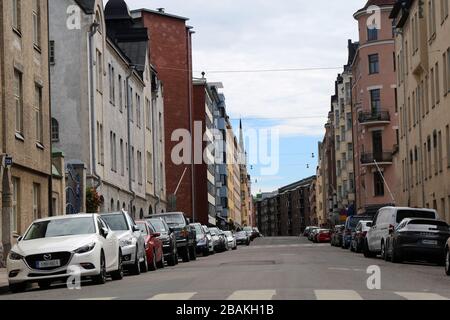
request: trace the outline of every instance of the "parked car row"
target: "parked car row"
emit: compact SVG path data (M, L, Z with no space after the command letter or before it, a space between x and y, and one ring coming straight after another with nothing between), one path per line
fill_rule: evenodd
M37 283L40 288L46 289L56 282L64 281L72 276L79 276L81 280L90 280L97 284L104 284L108 277L114 280L122 280L125 274L136 275L168 266L178 265L180 257L184 263L197 259L197 254L207 255L230 250L236 250L239 244L250 244L250 237L244 230L245 242L241 241L242 233L235 234L231 232L205 226L197 223L190 224L189 219L182 213L167 213L154 215L147 219L136 221L125 211L115 213L70 215L36 220L18 240L7 257L7 266L8 278L11 291L16 292L24 291L29 283Z
M317 243L326 243L331 242L331 238L332 234L331 230L317 227L307 227L304 232L303 235L309 239L311 241Z
M401 263L405 261L423 261L436 263L445 267L446 274L450 276L449 250L450 246L450 227L445 221L441 220L437 211L432 209L427 209L396 207L385 207L378 210L374 217L366 216L357 216L349 217L344 226L335 226L331 238L331 245L341 247L357 253L363 253L365 257L370 258L380 257L386 261L390 261L394 263Z

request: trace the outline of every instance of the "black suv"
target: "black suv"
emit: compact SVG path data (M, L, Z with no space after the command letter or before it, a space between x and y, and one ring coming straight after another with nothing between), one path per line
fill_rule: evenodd
M177 249L183 260L183 262L188 262L191 260L196 260L196 235L195 228L189 225L189 220L184 213L180 212L176 212L174 213L166 213L154 215L153 214L152 218L162 218L169 226L171 231L173 231L176 237L177 243Z
M161 218L150 218L146 220L153 226L157 233L161 233L159 238L163 244L163 250L165 261L167 261L169 266L174 266L178 263L178 259L177 240L174 232L171 231L167 223Z

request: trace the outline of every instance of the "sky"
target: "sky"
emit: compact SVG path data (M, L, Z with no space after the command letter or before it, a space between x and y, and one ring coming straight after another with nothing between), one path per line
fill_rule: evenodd
M347 39L357 39L358 28L352 14L365 5L365 0L332 1L328 0L244 0L127 0L130 9L145 8L165 8L165 12L190 18L188 24L194 27L193 56L194 76L200 77L203 70L209 82L222 82L224 86L222 90L226 97L227 112L231 119L235 130L239 128L239 118L243 123L245 134L255 131L261 138L266 128L278 133L278 146L267 147L269 151L279 151L279 156L271 155L272 163L280 163L269 170L260 157L252 157L249 170L252 177L253 193L274 191L283 186L315 174L317 165L318 142L322 140L330 104L330 98L334 91L334 82L347 60ZM257 71L259 70L302 69L297 71L269 72L216 72L221 71ZM254 156L263 144L259 138L258 150L247 141L247 147Z

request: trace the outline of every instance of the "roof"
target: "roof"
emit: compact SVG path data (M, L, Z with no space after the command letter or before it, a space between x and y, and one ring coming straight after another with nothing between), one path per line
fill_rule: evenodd
M409 15L409 10L412 5L414 1L415 0L397 0L392 10L390 15L390 19L395 19L397 18L399 14L401 14L401 18L397 21L396 22L396 27L399 28L403 27L404 23L406 22Z
M372 6L384 7L388 6L392 6L395 4L396 0L370 0L366 2L365 6L357 11L354 16L356 16L362 13Z
M132 19L131 14L129 8L127 4L124 0L109 0L106 5L104 10L105 16L109 19Z
M176 15L165 13L164 11L154 10L142 8L140 9L136 9L131 11L132 16L135 17L137 16L135 15L143 12L160 15L163 16L170 18L186 21L187 21L190 19L188 18Z
M82 10L87 14L93 14L95 11L95 0L75 0L75 1Z

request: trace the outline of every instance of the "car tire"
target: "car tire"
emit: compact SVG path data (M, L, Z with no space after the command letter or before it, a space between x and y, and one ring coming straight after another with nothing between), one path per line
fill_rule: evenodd
M157 264L157 266L160 270L161 269L165 268L165 259L163 254L161 259Z
M170 256L169 257L168 261L166 262L168 262L168 266L174 267L177 263L177 259L178 259L176 251L176 248L174 247Z
M368 246L367 239L364 243L363 254L364 252L364 257L369 258L373 258L377 255L376 254L370 251Z
M141 261L140 270L141 268L141 273L147 273L149 270L148 260L145 251L144 254L144 258L142 263Z
M153 249L153 255L152 260L150 265L149 263L149 269L150 271L154 271L157 270L156 254Z
M138 253L138 249L136 249L135 261L133 265L130 270L132 275L136 275L136 276L141 274L141 265L139 261Z
M124 276L123 270L123 266L122 255L121 251L119 251L119 261L118 270L115 271L111 273L111 279L115 281L122 280Z
M183 254L182 259L184 263L186 263L190 262L190 258L189 247L187 246L183 248Z
M446 249L445 262L445 272L447 276L450 276L450 252L449 248Z
M100 273L96 276L93 277L93 282L98 285L102 285L106 283L107 272L106 271L106 262L105 257L103 251L101 252L100 263Z
M384 261L388 261L388 257L389 259L387 252L386 246L384 242L382 242L381 245L381 257Z
M195 246L191 246L189 250L190 260L194 261L198 260L197 259L196 249Z
M402 258L400 250L396 249L395 247L395 243L393 243L391 255L391 262L394 263L402 263Z
M27 284L25 283L16 283L14 284L9 284L9 290L13 293L21 293L25 291L27 286Z
M52 282L48 280L40 280L42 281L38 281L38 285L41 290L48 290L51 286Z
M207 248L203 251L203 255L204 257L208 257L210 254L208 245Z

